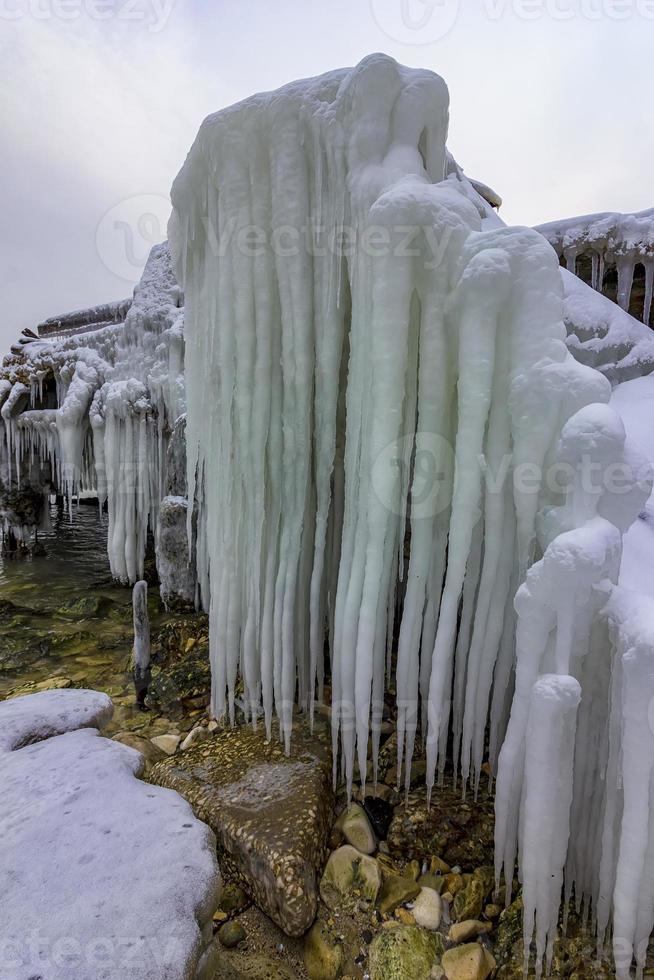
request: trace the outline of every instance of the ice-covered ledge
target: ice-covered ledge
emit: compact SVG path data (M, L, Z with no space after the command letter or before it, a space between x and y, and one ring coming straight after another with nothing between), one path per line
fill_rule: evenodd
M213 833L194 817L189 806L177 793L141 782L142 755L86 726L107 721L111 700L96 692L66 690L37 694L0 703L0 779L3 789L0 799L0 833L3 842L0 871L3 882L3 915L0 927L0 975L5 980L25 980L39 976L72 980L113 980L118 977L134 980L193 978L203 949L211 935L211 917L218 901L220 881Z

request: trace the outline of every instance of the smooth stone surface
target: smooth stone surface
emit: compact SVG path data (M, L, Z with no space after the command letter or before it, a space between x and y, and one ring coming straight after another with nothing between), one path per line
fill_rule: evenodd
M372 855L376 848L376 838L367 816L362 807L354 802L349 809L343 812L336 822L336 829L340 830L347 842L363 854Z
M120 732L113 736L113 740L136 750L144 757L147 771L154 765L166 757L166 753L155 745L152 740L131 732Z
M371 901L375 901L382 882L379 866L373 858L362 854L350 845L344 845L330 854L320 884L320 894L323 901L329 908L337 910L345 898L352 895L355 890Z
M436 958L442 947L438 935L426 931L416 926L406 926L398 925L395 929L379 931L371 943L369 953L369 968L370 980L425 980L430 976L430 972Z
M464 920L464 921L452 924L449 930L448 937L453 943L463 943L480 935L489 932L493 925L489 922L484 922L477 920Z
M310 980L337 980L341 973L342 955L341 947L336 943L335 937L324 923L316 921L305 937L303 954L305 967Z
M478 942L455 947L448 950L442 956L441 964L448 980L486 980L496 966L493 956L482 946Z
M267 743L263 727L256 731L243 727L216 732L214 737L158 764L149 776L152 782L175 789L188 800L197 816L208 824L217 835L220 864L229 876L238 880L260 908L290 936L301 936L311 926L316 914L318 893L317 876L323 864L333 812L333 798L331 784L331 755L327 744L310 735L297 724L293 734L290 758L276 735Z
M154 736L151 740L154 746L160 749L165 755L170 756L174 755L180 743L180 738L179 734L169 733L164 735Z
M420 926L429 930L435 930L439 927L441 919L442 905L441 899L439 894L431 888L422 887L412 906L411 911L416 923Z
M457 922L479 918L485 903L486 896L490 894L494 886L494 873L491 867L483 867L476 870L463 889L456 893L453 908L453 916Z
M399 906L416 898L420 891L420 886L412 879L400 876L391 875L384 880L377 899L377 905L382 913L392 913Z
M0 814L3 948L18 951L10 972L1 974L15 980L40 977L44 980L123 980L191 980L219 897L220 878L215 853L215 839L208 827L196 820L188 804L176 794L135 779L143 767L143 757L134 750L87 728L47 738L14 751L0 753ZM43 735L43 713L37 716L39 735ZM22 739L30 733L23 717L21 727ZM7 742L0 718L0 738ZM87 712L79 712L82 721L89 718Z
M189 732L180 745L180 750L185 751L198 742L203 741L211 737L210 733L206 726L198 725Z
M96 691L69 688L49 690L14 698L0 702L0 751L9 752L50 737L87 727L102 728L110 721L113 713L113 703L107 695Z
M226 948L230 949L237 946L246 939L246 933L241 924L236 921L231 921L223 924L218 931L218 937L222 945Z

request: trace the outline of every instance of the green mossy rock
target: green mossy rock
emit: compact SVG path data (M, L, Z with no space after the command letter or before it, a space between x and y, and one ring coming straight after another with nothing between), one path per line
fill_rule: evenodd
M443 948L442 937L415 926L400 926L394 929L382 931L375 936L369 951L369 968L370 980L426 980L430 975L431 969Z
M341 973L342 957L342 951L332 930L324 923L316 921L305 937L303 954L305 967L310 980L337 980Z

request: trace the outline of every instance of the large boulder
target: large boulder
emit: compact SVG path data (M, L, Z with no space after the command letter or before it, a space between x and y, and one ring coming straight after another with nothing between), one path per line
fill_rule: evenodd
M211 738L156 765L149 776L152 782L176 790L188 800L197 816L211 827L217 837L221 867L240 882L256 903L290 936L301 936L311 925L316 915L318 895L317 878L326 856L327 840L333 817L330 750L325 742L298 727L294 732L290 757L286 757L283 747L276 737L267 742L263 728L253 732L248 726L220 731Z

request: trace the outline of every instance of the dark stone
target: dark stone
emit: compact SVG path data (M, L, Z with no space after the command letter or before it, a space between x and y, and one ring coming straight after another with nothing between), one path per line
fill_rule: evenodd
M363 808L378 839L385 841L393 818L394 809L389 802L376 797L366 796L363 802Z

